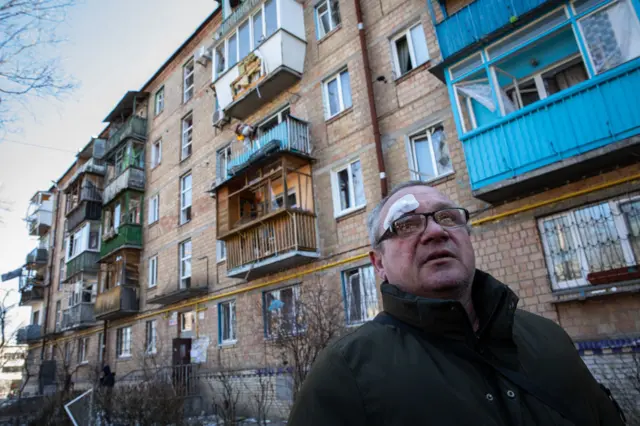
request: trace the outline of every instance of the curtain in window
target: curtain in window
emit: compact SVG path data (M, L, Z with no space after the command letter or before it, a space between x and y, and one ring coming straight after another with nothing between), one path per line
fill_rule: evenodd
M624 254L622 249L620 237L616 228L608 202L595 206L591 206L575 212L576 225L582 247L586 256L587 264L590 272L604 271L625 266Z
M413 68L411 62L408 42L406 37L402 37L396 41L396 48L397 52L400 71L401 75L409 71Z
M331 16L333 24L333 27L335 27L341 23L341 19L339 5L339 1L337 0L331 0Z
M636 264L640 262L640 201L632 201L634 202L625 203L620 205L620 209L622 210L628 230L628 238L634 254Z
M438 128L431 134L431 141L435 157L435 161L439 176L453 171L449 150L445 140L444 130L442 128Z
M352 105L350 78L349 73L346 71L340 74L341 86L342 91L343 105L344 109L350 108Z
M340 110L339 96L338 91L338 84L337 80L332 80L327 84L329 111L329 115L333 115L337 114Z
M436 176L436 172L433 167L431 152L429 146L429 140L427 135L423 137L414 139L415 155L417 170L419 174L419 179L424 180L430 179Z
M545 220L543 224L543 233L542 237L547 243L549 262L549 268L553 273L557 282L580 279L582 276L580 265L578 248L571 232L572 221L569 216L562 216L553 219Z
M355 323L363 320L363 303L365 298L361 290L361 277L359 272L355 272L348 276L347 302L349 309L349 323Z
M496 106L493 100L490 84L474 83L472 84L460 84L455 86L457 92L464 96L469 97L482 105L492 112L496 112ZM499 93L502 99L503 104L505 108L505 113L508 114L517 110L517 108L503 90L500 90Z
M363 185L361 165L360 161L355 161L351 166L352 181L354 190L354 200L356 206L365 204L364 185Z
M621 1L584 18L580 22L584 36L596 73L602 72L615 67L640 55L640 29L636 15L630 6L628 1Z

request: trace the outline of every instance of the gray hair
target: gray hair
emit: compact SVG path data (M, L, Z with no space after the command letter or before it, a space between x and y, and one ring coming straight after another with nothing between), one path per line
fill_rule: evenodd
M379 232L381 220L380 215L383 208L387 201L394 195L401 190L409 187L420 186L432 187L429 184L418 180L410 180L402 183L394 187L373 209L369 214L367 219L367 223L369 238L372 249L377 249L378 247L377 241L380 237Z

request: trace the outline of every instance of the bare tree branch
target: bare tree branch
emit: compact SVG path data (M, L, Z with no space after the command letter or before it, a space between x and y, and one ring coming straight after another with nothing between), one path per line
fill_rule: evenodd
M17 105L25 106L32 97L50 97L57 98L75 88L77 84L62 71L59 61L55 55L55 47L63 41L57 35L57 26L65 20L67 10L75 4L75 0L0 0L0 130L6 130L7 124L16 120L13 114Z

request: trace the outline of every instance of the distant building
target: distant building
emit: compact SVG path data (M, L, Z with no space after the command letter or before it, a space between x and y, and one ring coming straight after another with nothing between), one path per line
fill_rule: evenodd
M17 395L21 385L27 349L26 345L7 345L0 348L0 399L4 399L12 395Z

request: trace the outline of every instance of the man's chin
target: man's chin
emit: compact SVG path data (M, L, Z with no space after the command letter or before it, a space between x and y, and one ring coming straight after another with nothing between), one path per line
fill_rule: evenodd
M458 290L462 287L466 287L468 284L468 280L464 273L458 271L442 269L436 270L435 271L430 268L423 270L421 276L421 280L424 289L435 294L440 293L446 293Z

